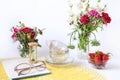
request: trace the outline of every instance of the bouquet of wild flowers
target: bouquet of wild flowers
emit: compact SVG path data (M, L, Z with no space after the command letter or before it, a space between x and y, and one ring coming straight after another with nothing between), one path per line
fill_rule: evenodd
M99 41L97 41L96 36L94 32L98 30L99 28L103 29L104 27L104 25L106 25L111 22L111 18L109 17L108 13L105 12L106 6L105 4L103 8L101 8L99 7L99 3L102 1L98 0L97 2L97 6L93 8L91 7L90 2L89 0L79 0L76 4L78 9L75 12L72 10L75 10L76 7L73 6L76 6L71 3L73 2L70 2L70 5L69 5L72 12L70 15L70 19L69 24L75 26L72 28L72 32L70 34L70 45L67 47L72 48L73 48L75 47L71 44L72 40L76 40L77 38L78 42L78 47L79 49L84 51L85 53L90 43L92 46L96 46L100 45ZM94 38L92 39L91 40L91 35L94 35ZM77 12L79 13L74 13Z
M37 27L33 28L27 27L24 25L24 23L19 22L19 25L16 25L16 27L12 27L11 31L13 32L12 36L11 36L14 41L19 41L21 45L18 46L20 47L18 47L21 53L20 52L21 57L25 57L29 55L29 48L28 43L31 42L38 42L38 38L37 40L36 38L38 34L42 35L42 30L35 28ZM40 43L39 46L41 47Z

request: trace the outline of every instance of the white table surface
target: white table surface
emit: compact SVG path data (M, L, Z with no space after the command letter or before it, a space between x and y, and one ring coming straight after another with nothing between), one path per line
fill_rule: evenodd
M70 50L70 54L74 59L74 63L78 64L79 65L84 66L88 68L92 69L103 75L106 79L107 80L120 80L120 61L119 63L120 59L116 58L113 58L112 55L106 65L105 69L96 69L93 65L88 62L88 59L84 59L83 57L83 59L79 58L77 59L76 57L80 56L77 54L79 53L74 50L72 50L71 52Z
M73 63L77 64L81 66L84 66L88 68L92 69L103 75L106 79L107 80L120 80L120 61L119 63L120 59L111 58L106 65L106 68L104 69L97 69L92 65L89 63L87 59L82 59L78 58L77 60L76 55L75 53L74 55L70 55L73 57L71 58L75 58L74 59ZM44 58L44 57L45 56L41 57ZM73 53L72 52L72 54L73 54ZM98 80L99 80L99 79L98 78Z
M71 54L71 58L73 58L73 63L78 64L76 65L84 66L88 68L92 69L103 75L106 79L107 80L120 80L120 75L119 77L120 73L120 61L119 63L120 59L116 59L111 57L111 58L107 63L105 68L103 69L96 69L93 65L88 62L88 59L84 59L83 57L83 59L79 58L75 58L78 57L78 53L77 55L76 52L74 54L74 50Z
M120 61L119 63L120 59L112 59L110 60L109 61L106 65L106 68L104 69L97 69L92 65L90 63L89 64L87 60L81 60L76 63L80 64L82 66L84 66L94 70L103 75L106 79L107 80L120 80Z
M74 51L76 50L71 50L73 51L70 51L70 55L74 58L74 63L79 64L79 65L84 66L88 68L92 69L103 75L106 79L107 80L120 80L120 75L119 77L120 73L120 61L119 63L120 59L116 58L118 59L112 57L112 55L106 65L107 66L103 69L96 69L93 65L88 62L88 57L87 59L83 58L84 57L85 56L83 55L88 56L88 54L85 54L79 55L81 54L78 55L78 52ZM80 58L77 56L84 56L82 57Z
M114 56L114 58L111 56L110 60L107 62L106 67L105 69L96 69L93 65L88 62L88 59L84 59L83 57L83 59L79 58L77 59L78 56L81 56L77 54L79 53L75 50L70 50L69 54L70 52L70 58L73 58L74 59L73 63L78 64L76 65L84 66L88 68L92 69L103 75L106 79L107 80L120 80L120 61L119 63L120 59L117 58L117 60ZM44 56L43 54L42 56ZM48 56L48 53L47 54Z

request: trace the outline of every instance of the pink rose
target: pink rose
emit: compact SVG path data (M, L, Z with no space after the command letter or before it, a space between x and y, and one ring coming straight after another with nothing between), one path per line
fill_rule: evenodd
M90 16L93 16L95 18L99 18L100 16L100 15L96 10L92 10L88 12L89 17Z
M16 28L14 28L14 32L17 33L19 30Z
M12 33L14 34L11 36L14 41L17 41L16 33Z

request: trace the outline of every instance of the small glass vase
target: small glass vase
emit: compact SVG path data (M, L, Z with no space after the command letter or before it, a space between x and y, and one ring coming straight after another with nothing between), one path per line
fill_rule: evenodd
M89 51L88 49L85 53L83 50L79 50L79 48L77 51L78 59L83 59L88 60L88 55Z
M34 63L38 61L38 56L37 49L38 43L36 42L30 42L29 44L28 42L29 50L29 61L30 63Z
M29 46L25 44L20 44L18 48L20 53L20 56L23 58L25 58L29 56Z

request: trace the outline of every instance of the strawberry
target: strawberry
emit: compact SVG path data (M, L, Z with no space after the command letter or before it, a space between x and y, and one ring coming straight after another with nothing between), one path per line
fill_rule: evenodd
M101 56L99 55L95 55L94 60L95 65L100 65L101 63Z
M102 60L109 60L109 55L107 54L105 54L102 56Z
M93 64L94 63L94 59L92 59L90 58L88 62Z
M90 59L94 59L95 55L94 53L89 53Z
M108 54L104 54L102 57L102 63L104 66L109 59L109 55Z
M100 61L102 62L102 57L104 53L102 51L98 51L94 54L97 55L101 56L100 57Z
M89 58L90 56L89 61L89 63L94 63L94 59L95 55L94 53L89 53Z
M102 56L104 53L101 51L97 51L98 53L98 55Z

